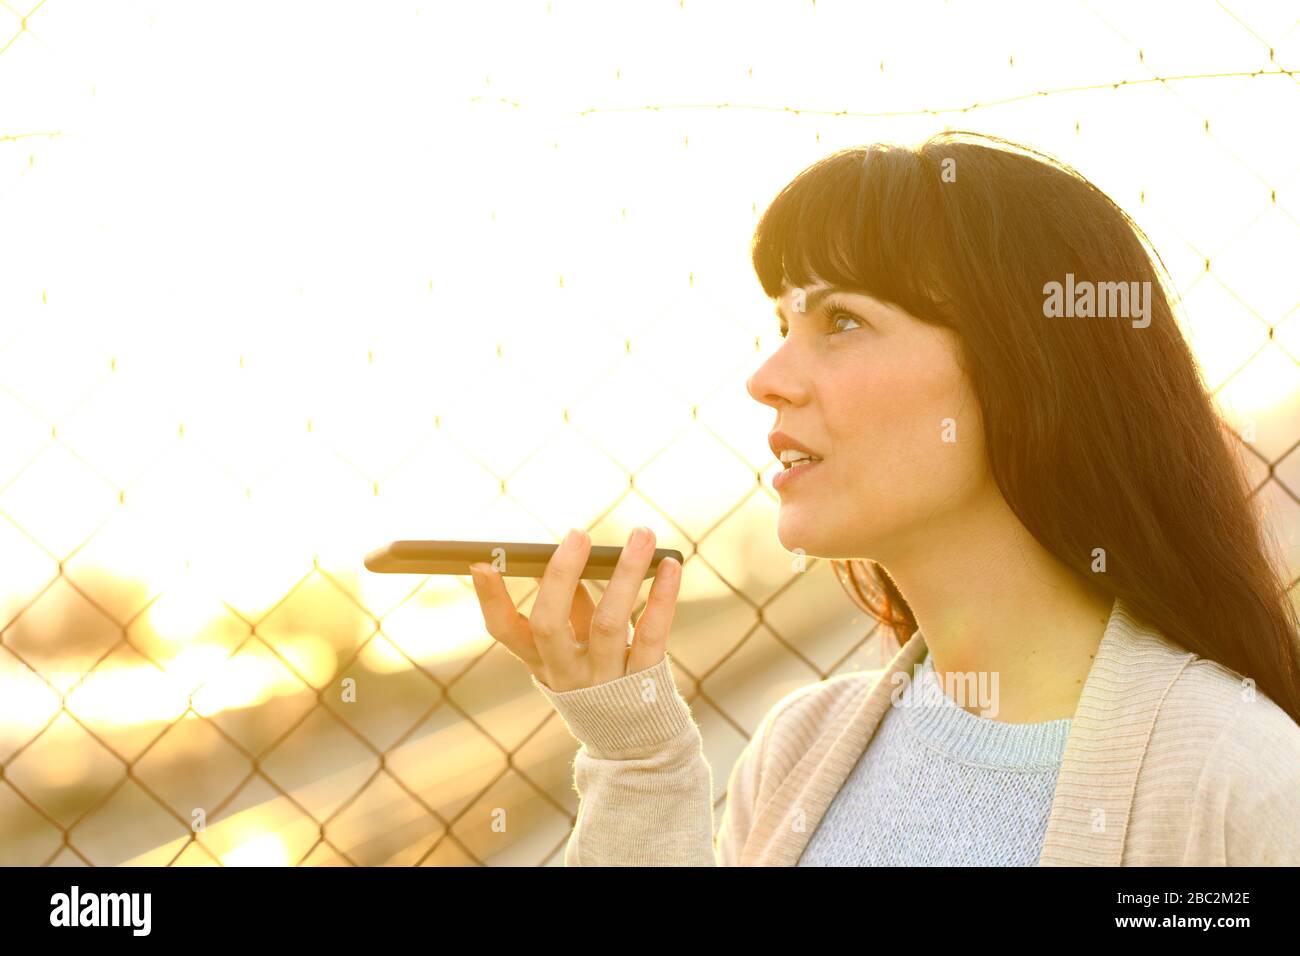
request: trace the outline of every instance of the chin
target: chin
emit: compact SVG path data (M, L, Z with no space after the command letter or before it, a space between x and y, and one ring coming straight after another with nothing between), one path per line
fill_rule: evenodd
M827 521L814 511L798 505L781 504L776 535L782 547L793 553L801 549L804 554L811 557L825 557L828 549L835 550L833 541L829 539L827 532L833 530L827 527Z
M870 557L879 551L873 538L857 535L846 537L842 526L811 509L806 509L799 504L782 505L778 518L777 537L783 549L794 553L800 548L806 556L824 559L851 560L855 559L878 560Z

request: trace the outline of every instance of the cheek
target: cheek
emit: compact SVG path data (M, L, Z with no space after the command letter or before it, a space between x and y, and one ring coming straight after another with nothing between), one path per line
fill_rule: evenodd
M844 395L832 432L833 447L847 467L841 470L840 480L854 486L877 506L887 505L903 512L928 511L951 504L977 484L984 469L982 425L977 402L963 374L945 353L907 364L894 362L889 368L860 370L839 394Z

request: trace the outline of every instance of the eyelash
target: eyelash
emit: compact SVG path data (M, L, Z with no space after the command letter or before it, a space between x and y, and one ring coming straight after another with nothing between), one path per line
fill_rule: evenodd
M828 302L825 307L826 318L831 327L839 316L845 316L857 323L859 327L865 326L866 322L846 308L834 302ZM780 338L785 339L788 335L788 327L778 329ZM847 332L854 331L854 329L841 330Z

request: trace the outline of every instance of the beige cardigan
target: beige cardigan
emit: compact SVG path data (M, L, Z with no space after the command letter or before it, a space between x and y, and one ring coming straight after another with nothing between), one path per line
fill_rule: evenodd
M1233 671L1181 648L1138 622L1121 600L1116 601L1083 689L1065 748L1039 865L1159 866L1300 865L1300 728L1283 710ZM633 865L795 866L825 811L867 746L892 700L895 672L911 675L925 648L918 630L882 670L842 674L799 689L780 700L763 719L730 772L721 824L713 834L713 781L698 728L673 680L670 660L594 687L558 693L532 678L581 744L574 758L574 781L580 808L563 856L566 866Z

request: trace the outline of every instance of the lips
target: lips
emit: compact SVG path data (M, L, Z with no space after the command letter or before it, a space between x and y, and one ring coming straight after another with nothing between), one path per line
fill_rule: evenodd
M794 449L783 451L781 459L783 467L787 470L808 463L814 463L824 460L819 457L807 455Z
M814 472L822 464L821 460L813 461L805 460L798 463L788 464L783 471L777 472L772 479L772 485L774 489L784 488L792 482L801 481L808 475Z
M769 434L769 446L779 461L784 451L795 451L804 453L814 458L823 459L824 455L789 435L778 430Z

